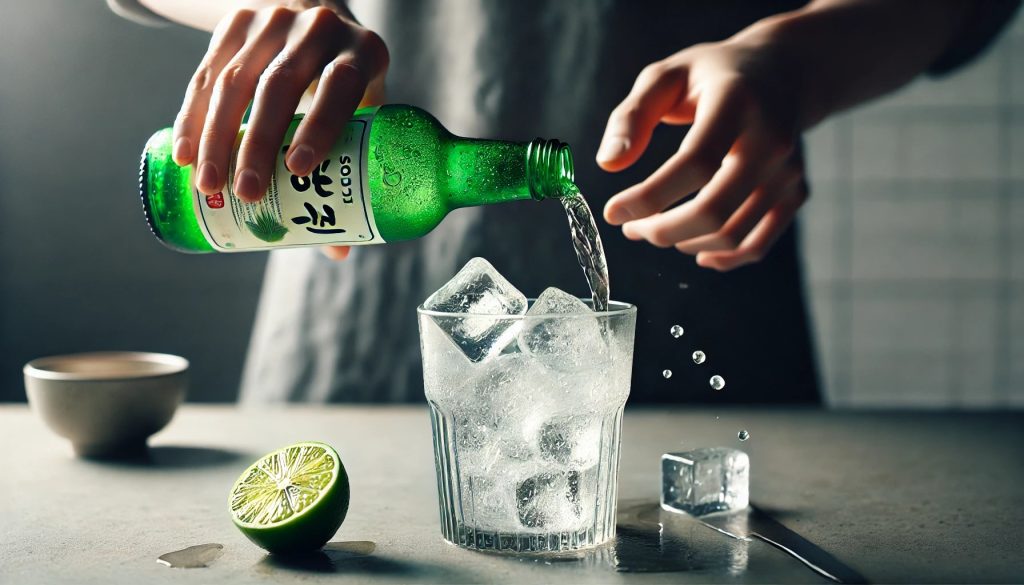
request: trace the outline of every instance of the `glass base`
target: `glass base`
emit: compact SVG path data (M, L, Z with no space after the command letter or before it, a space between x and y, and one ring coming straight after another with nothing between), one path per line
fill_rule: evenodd
M471 527L457 526L456 539L449 539L445 534L446 540L461 547L474 550L509 553L542 553L570 551L595 547L604 543L614 537L614 532L599 539L592 527L570 532L532 533L516 533L478 529Z
M498 505L507 506L496 515L491 508L486 514L481 511L495 505L493 494L484 487L493 482L488 477L476 478L459 466L466 461L459 457L456 427L452 418L442 413L435 403L430 402L438 486L441 531L447 541L464 548L483 551L518 553L547 553L579 550L595 547L611 540L615 536L616 486L622 410L621 406L592 422L599 430L597 439L601 447L597 462L580 470L538 472L527 481L535 481L528 491L543 489L565 490L564 496L572 500L558 499L543 502L543 506L557 506L554 510L539 507L531 510L516 509L519 501L497 498ZM540 526L527 526L530 514L539 511L541 519L550 511L557 520L547 525L547 532ZM570 509L575 502L576 522L564 516ZM537 478L550 475L547 482Z

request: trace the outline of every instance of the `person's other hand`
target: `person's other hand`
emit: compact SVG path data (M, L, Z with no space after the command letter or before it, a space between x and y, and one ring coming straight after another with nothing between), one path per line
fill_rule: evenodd
M691 47L646 67L639 75L631 92L611 114L597 158L602 169L616 172L631 166L643 153L657 124L692 124L679 149L652 176L610 198L603 212L608 223L621 226L625 237L696 255L697 264L724 272L761 259L788 226L808 196L802 157L797 146L803 125L800 95L782 56L763 44L736 37L722 42ZM680 205L672 206L696 191L696 195Z
M307 175L328 153L359 103L382 86L389 59L385 44L377 34L360 26L349 14L321 7L304 10L276 7L257 10L240 10L224 17L215 29L208 50L192 78L174 125L173 159L180 165L195 164L197 190L211 195L225 188L230 159L244 112L251 100L252 109L238 155L233 190L244 201L258 201L267 190L279 149L301 97L314 84L316 89L310 108L297 128L285 158L288 169L296 175Z

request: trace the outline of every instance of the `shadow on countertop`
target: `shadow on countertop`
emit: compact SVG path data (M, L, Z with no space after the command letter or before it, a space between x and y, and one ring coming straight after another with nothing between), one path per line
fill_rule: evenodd
M268 554L254 566L259 573L266 575L277 573L281 571L288 572L331 574L350 574L385 575L451 583L456 582L472 582L472 576L449 566L444 566L415 561L402 560L375 555L376 545L373 541L338 541L328 543L322 550L296 555L283 556Z
M178 469L188 469L226 465L242 459L255 459L256 456L238 451L217 447L210 447L194 445L158 445L149 447L143 451L118 457L83 457L82 460L97 464L124 467L152 468L173 470Z

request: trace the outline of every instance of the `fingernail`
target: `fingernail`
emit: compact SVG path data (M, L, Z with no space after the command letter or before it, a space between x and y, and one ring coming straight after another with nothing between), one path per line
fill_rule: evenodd
M172 156L176 163L181 164L186 163L191 159L192 153L192 144L190 139L184 136L178 138L174 143Z
M218 185L218 172L216 166L210 162L204 162L199 165L197 176L197 185L200 191L210 194L215 191Z
M344 260L350 255L350 247L332 246L328 246L321 249L324 255L333 260L339 261Z
M622 230L623 234L627 239L635 241L643 238L636 232L636 226L631 223L627 223L622 226Z
M606 208L606 218L608 222L616 225L625 223L634 219L635 219L631 211L627 208L621 205L614 206L610 206Z
M259 198L261 194L259 191L259 177L257 173L251 169L244 169L236 175L234 189L236 195L243 199L251 200L255 200Z
M716 262L713 258L703 253L698 253L695 259L697 265L703 268L707 268L721 272L726 272L732 268L727 265L722 265Z
M620 137L614 137L603 140L597 153L596 160L599 162L609 162L621 156L628 148L629 144L627 139Z
M300 175L306 175L310 172L310 168L314 162L313 152L312 148L306 145L300 145L295 148L286 160L286 164L291 172Z

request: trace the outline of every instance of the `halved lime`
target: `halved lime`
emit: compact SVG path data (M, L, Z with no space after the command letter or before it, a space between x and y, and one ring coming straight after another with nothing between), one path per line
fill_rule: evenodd
M328 445L316 442L303 442L286 447L265 455L245 470L235 483L229 495L229 509L234 523L251 541L270 552L279 554L306 551L319 549L332 538L345 518L349 502L349 482L343 465L336 451Z

